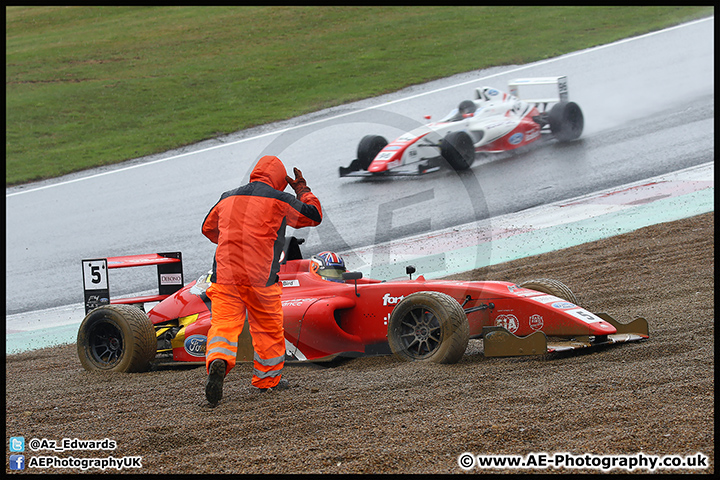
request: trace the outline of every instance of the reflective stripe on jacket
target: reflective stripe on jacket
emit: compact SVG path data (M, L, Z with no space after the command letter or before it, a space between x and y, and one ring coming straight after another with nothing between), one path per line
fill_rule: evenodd
M222 284L268 286L278 282L279 260L284 244L286 226L299 228L321 224L322 214L320 202L314 194L306 192L299 198L283 191L287 186L285 166L276 156L264 156L259 160L250 177L250 183L233 190L223 193L217 204L210 211L203 222L202 233L217 245L211 282Z

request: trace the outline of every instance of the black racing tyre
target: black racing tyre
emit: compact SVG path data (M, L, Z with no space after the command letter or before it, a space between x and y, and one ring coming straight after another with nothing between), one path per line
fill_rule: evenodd
M440 292L426 291L410 294L398 303L392 312L388 324L388 339L391 350L398 358L407 361L426 361L449 364L458 362L464 354L469 340L469 324L464 311L457 301L448 295Z
M147 315L137 307L121 304L98 307L87 314L80 326L77 338L77 350L80 361L84 368L89 371L130 372L142 372L148 370L157 350L157 341L154 328Z
M455 171L459 171L468 169L474 161L475 157L475 150L473 141L469 134L463 131L455 131L447 134L441 143L441 155Z
M584 119L583 114L579 106L573 102L562 102L553 106L549 114L549 122L551 131L558 141L563 142L568 142L579 138L582 133L584 126Z
M566 285L559 281L551 279L546 279L542 278L540 279L535 279L523 282L518 285L521 287L531 289L558 297L569 302L577 305L578 301L573 292Z
M367 170L371 163L377 155L388 143L384 137L376 135L367 135L362 138L358 146L357 153L357 160L359 161L359 165L363 170Z

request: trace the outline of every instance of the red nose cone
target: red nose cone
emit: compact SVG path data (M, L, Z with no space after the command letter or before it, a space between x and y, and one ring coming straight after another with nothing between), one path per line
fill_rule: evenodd
M399 164L400 163L399 159L401 155L401 152L383 152L381 151L376 157L373 161L368 168L369 173L370 171L375 173L382 172L389 170L393 165L395 163Z

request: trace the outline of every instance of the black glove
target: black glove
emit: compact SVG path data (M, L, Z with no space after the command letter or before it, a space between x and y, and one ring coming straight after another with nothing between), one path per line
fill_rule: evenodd
M309 187L307 186L306 181L302 175L302 172L296 167L294 167L293 170L295 176L295 180L286 175L286 180L295 192L298 199L304 194L311 191Z

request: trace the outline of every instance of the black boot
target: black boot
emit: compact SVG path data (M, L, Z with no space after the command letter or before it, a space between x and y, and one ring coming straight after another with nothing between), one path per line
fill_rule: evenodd
M278 384L274 387L260 388L253 386L249 387L252 394L259 393L270 392L280 390L285 390L290 388L289 382L285 379L281 379Z
M211 362L205 388L205 394L208 401L213 408L221 400L223 393L223 383L226 372L227 364L223 359L216 359Z

